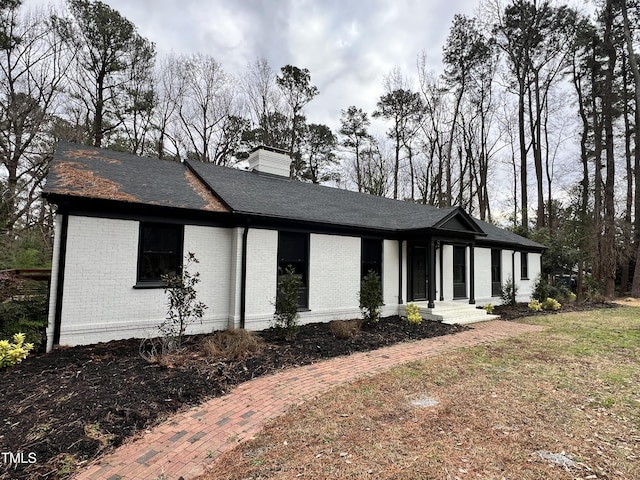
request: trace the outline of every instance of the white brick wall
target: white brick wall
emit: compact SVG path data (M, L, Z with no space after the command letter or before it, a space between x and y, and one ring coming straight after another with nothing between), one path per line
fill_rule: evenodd
M399 274L398 261L399 243L395 240L383 240L383 292L385 308L385 311L398 305L398 282Z
M475 259L475 295L476 303L491 302L495 304L495 300L491 299L491 248L485 248L475 247L474 251Z
M321 234L310 234L309 269L309 311L301 312L299 319L300 324L329 321L335 319L360 318L358 295L360 285L361 237L355 237ZM249 240L247 284L247 305L245 321L246 328L256 330L270 327L273 316L277 284L277 255L278 231L251 229L249 235ZM386 306L384 310L385 315L395 314L397 310L397 293L398 289L397 256L398 247L396 241L385 241L383 245L383 259L385 299Z
M309 309L313 311L322 311L358 307L358 295L360 284L361 256L361 239L357 237L350 237L334 235L310 234L309 272Z
M69 222L60 343L69 345L93 343L106 340L157 335L157 327L166 317L166 296L163 289L135 289L138 251L139 221L71 216ZM200 273L199 298L208 306L203 323L190 326L189 333L200 333L239 325L240 311L241 257L243 228L230 229L187 225L184 232L184 252L194 252L201 263L194 265ZM359 317L358 294L360 284L361 238L311 233L309 259L309 312L301 312L300 324ZM246 328L256 330L269 327L273 316L276 292L278 231L250 228L247 239ZM383 267L384 315L397 314L398 290L398 241L386 239L383 243ZM476 300L480 303L491 301L490 249L475 247ZM520 253L513 257L515 263L515 278L519 285L518 300L527 300L540 271L540 254L529 253L529 280L520 280ZM61 216L56 223L47 345L52 347ZM444 282L436 289L444 288L445 301L452 298L452 245L444 245ZM502 282L512 275L512 250L502 250ZM407 302L407 250L403 244L403 300ZM439 284L439 270L436 266L436 280Z
M71 216L69 224L60 345L84 344L123 338L153 336L157 335L157 327L166 317L166 296L163 289L135 289L137 266L139 222L124 220ZM184 252L192 251L201 262L195 266L201 273L201 282L198 286L199 297L208 307L202 324L194 324L189 329L190 333L208 332L227 327L229 307L229 281L231 238L231 230L209 227L185 226Z
M277 260L278 232L274 230L250 229L247 240L247 270L245 327L251 330L258 330L269 327L270 321L273 316L277 285Z

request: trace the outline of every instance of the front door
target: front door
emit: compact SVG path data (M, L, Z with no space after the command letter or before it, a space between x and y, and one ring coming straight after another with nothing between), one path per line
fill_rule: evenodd
M466 248L462 246L454 246L453 253L453 294L454 299L464 298L467 296L466 281Z
M412 301L427 300L427 247L413 246L411 253L411 271Z

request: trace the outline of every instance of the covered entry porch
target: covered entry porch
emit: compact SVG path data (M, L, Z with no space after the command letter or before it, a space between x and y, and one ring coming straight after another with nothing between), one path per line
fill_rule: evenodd
M485 235L473 219L460 209L455 209L445 218L432 228L419 231L413 231L403 239L404 249L406 253L406 272L403 272L406 279L406 301L424 304L426 308L431 310L444 307L444 301L451 302L457 306L461 304L475 305L475 239Z

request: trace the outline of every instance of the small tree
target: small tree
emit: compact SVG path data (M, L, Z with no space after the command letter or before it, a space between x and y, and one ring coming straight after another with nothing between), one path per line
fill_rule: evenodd
M285 270L284 275L281 276L278 282L278 290L276 298L275 310L273 322L274 326L285 340L290 341L294 339L297 333L298 327L298 305L299 293L302 283L293 266L288 265Z
M504 285L502 285L500 297L503 305L512 307L516 307L516 299L518 287L510 275Z
M195 287L200 281L200 272L190 273L188 268L199 262L193 253L189 252L181 274L175 275L163 275L162 279L166 284L164 291L168 298L168 304L167 319L158 327L167 344L169 351L181 348L186 328L191 324L197 321L202 322L204 311L207 307L203 302L197 300L197 292Z
M364 317L365 323L376 323L380 320L381 308L383 304L382 291L380 278L376 272L371 269L365 276L361 283L361 288L359 294L359 298L360 308Z

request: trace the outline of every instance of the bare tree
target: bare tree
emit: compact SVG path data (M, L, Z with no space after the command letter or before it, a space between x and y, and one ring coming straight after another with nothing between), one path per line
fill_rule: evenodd
M140 76L140 68L151 69L152 65L149 59L155 55L153 44L139 35L135 25L109 6L97 0L67 0L70 17L55 17L55 24L59 34L76 53L77 69L71 77L72 91L70 98L76 101L83 108L93 145L100 147L105 137L115 132L122 123L122 101L118 102L118 96L126 94L127 83L136 75Z
M5 215L0 215L0 230L9 238L13 236L16 229L32 227L33 221L42 219L42 215L34 214L40 201L39 196L41 183L46 171L52 150L52 139L50 135L59 96L64 84L68 61L62 44L55 36L44 10L22 12L19 2L10 2L7 8L1 9L2 31L2 47L0 51L0 164L6 176L6 185L1 189L0 212L4 209Z
M362 192L363 186L361 160L361 156L364 149L368 148L371 142L371 136L367 130L370 125L370 121L366 113L360 108L351 105L347 110L342 110L340 119L341 125L339 132L342 139L341 143L353 156L356 179L356 185L359 192Z
M289 110L289 122L291 126L290 133L290 140L288 149L292 162L291 166L293 178L299 178L304 167L301 160L299 145L302 137L302 132L305 121L303 113L304 108L319 92L316 86L311 84L311 76L308 69L290 65L282 66L280 76L276 77L276 82L281 91Z
M249 65L241 80L241 85L250 120L255 131L256 143L263 144L274 147L284 149L288 146L283 144L280 132L282 125L278 118L284 116L285 108L282 92L278 86L276 74L265 58L259 58L253 63Z
M393 69L391 73L385 77L384 84L385 92L377 103L377 109L372 115L393 122L386 135L394 142L394 153L393 198L397 200L399 189L399 177L401 152L418 130L425 113L425 108L419 93L411 91L407 81L403 79L398 69Z
M178 86L177 113L183 138L183 148L187 156L204 162L226 165L233 163L236 149L228 144L230 135L236 135L245 125L241 122L235 122L230 118L238 116L237 92L231 79L224 71L222 67L213 57L201 54L178 58L178 63L183 85ZM230 126L231 121L238 130L234 131Z

